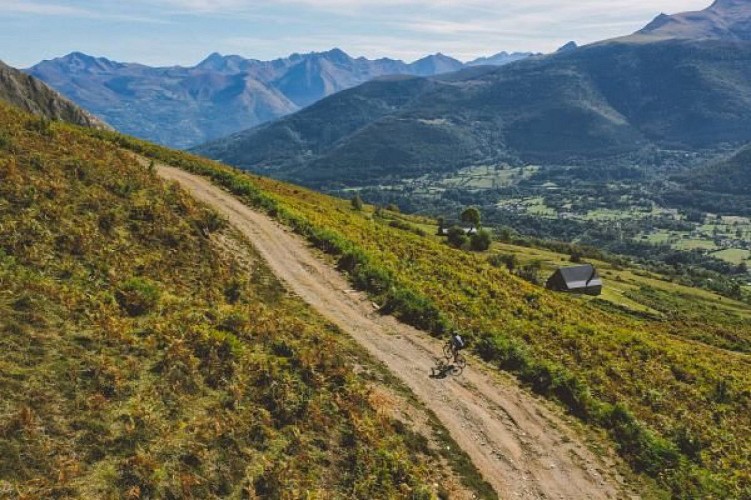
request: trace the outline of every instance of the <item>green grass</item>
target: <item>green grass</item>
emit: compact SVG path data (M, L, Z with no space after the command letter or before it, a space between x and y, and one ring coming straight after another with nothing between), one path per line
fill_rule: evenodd
M715 250L719 247L711 240L692 239L680 239L679 241L672 246L679 250L708 250L710 251Z
M743 249L727 249L710 254L713 256L726 261L732 264L738 265L742 263L747 261L751 256L751 251Z

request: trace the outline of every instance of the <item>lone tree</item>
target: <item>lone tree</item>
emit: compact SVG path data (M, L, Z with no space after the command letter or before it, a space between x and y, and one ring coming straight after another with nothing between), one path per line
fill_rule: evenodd
M480 212L476 207L471 207L466 209L462 212L460 217L461 221L465 223L470 224L472 229L476 229L480 224L481 218Z
M445 219L442 217L438 217L437 221L438 223L437 235L443 235L445 228Z
M363 208L364 204L362 199L359 194L356 194L351 200L351 205L353 209L357 211L361 211Z

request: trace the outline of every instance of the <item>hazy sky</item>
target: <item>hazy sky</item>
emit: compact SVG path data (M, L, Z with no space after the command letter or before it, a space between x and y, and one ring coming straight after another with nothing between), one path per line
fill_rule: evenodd
M707 7L712 0L420 0L21 0L0 0L0 59L14 66L27 67L39 61L79 51L120 61L139 62L154 65L193 65L213 51L262 59L284 56L294 52L320 51L338 47L355 56L400 58L410 60L439 51L463 60L503 51L551 51L570 40L586 43L636 31L660 12L673 13Z

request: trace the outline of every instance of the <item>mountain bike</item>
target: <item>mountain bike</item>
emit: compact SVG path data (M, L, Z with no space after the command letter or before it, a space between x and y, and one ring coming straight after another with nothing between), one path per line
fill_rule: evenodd
M452 363L454 367L453 374L459 374L466 367L467 363L466 358L462 355L460 351L455 354L451 341L450 340L446 342L443 348L443 352L445 359L446 357L447 362Z

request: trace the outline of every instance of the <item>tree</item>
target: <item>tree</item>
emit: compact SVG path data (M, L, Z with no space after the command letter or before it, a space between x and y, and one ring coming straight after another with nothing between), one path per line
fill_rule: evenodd
M475 251L487 251L490 247L492 240L490 232L486 230L481 230L472 235L470 239L470 248Z
M445 227L445 220L442 216L437 219L438 225L437 234L442 237Z
M357 211L361 211L363 209L364 205L363 201L359 194L356 194L351 200L351 205L353 209Z
M480 211L474 207L470 207L463 211L460 217L461 221L465 223L470 224L473 229L478 227L480 225L481 217Z
M456 248L460 248L464 246L467 242L468 238L465 232L462 228L457 226L453 226L448 230L447 235L448 243L452 246Z
M512 234L510 228L506 227L504 227L499 231L498 236L499 241L506 243L510 242L512 238Z

